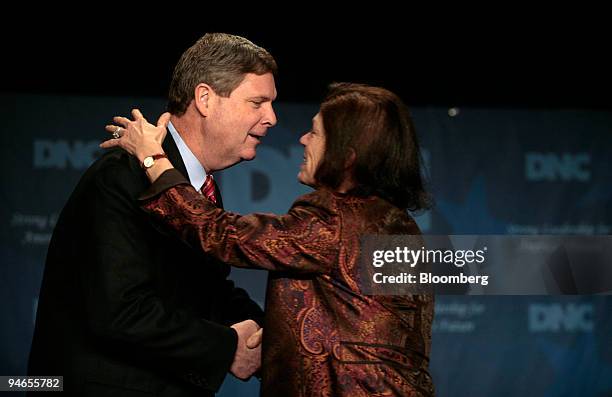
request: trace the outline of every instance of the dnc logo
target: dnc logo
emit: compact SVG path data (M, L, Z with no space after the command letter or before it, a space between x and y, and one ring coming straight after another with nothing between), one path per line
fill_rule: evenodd
M529 331L534 332L590 332L594 329L593 316L593 306L589 304L569 304L565 305L559 304L530 304L528 310L529 322Z
M95 159L100 150L98 141L74 141L73 143L63 140L52 141L48 140L36 140L34 143L34 149L33 164L34 168L42 169L51 168L65 169L69 166L75 169L83 169L88 167Z
M527 181L573 181L586 182L590 180L591 173L589 167L591 160L590 154L584 153L576 153L578 154L565 153L561 155L552 153L535 153L526 153L525 162L525 174Z

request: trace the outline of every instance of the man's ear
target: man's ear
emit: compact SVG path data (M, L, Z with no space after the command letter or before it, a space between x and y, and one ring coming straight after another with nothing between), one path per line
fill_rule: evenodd
M207 117L210 111L211 97L215 95L215 94L211 87L204 83L200 83L195 87L194 94L194 103L195 107L202 116Z

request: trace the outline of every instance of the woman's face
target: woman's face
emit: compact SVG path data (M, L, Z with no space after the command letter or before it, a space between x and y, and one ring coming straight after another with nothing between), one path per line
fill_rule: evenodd
M300 142L304 147L304 159L298 174L298 179L300 183L313 187L316 185L315 174L323 157L325 149L325 132L324 132L322 119L320 113L317 113L312 121L312 126L311 130L307 132L300 138Z

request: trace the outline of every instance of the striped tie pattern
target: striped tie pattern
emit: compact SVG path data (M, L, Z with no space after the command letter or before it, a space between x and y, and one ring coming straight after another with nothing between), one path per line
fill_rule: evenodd
M200 191L204 197L205 197L209 200L216 205L217 204L217 200L215 194L215 186L212 175L211 174L207 174L204 183L201 188Z

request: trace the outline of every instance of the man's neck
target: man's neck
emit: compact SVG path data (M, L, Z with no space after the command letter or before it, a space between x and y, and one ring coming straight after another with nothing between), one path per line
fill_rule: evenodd
M202 134L200 133L201 125L201 119L195 115L189 109L181 116L172 115L170 119L171 122L187 146L202 165L207 173L213 171L206 161L206 146Z

